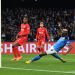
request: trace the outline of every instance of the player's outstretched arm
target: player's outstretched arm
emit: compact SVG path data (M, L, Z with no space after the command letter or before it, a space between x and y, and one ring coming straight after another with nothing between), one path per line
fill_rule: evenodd
M18 35L19 33L16 35L16 39L20 36Z
M65 55L69 53L72 49L73 48L72 45L67 46L69 47L69 48Z

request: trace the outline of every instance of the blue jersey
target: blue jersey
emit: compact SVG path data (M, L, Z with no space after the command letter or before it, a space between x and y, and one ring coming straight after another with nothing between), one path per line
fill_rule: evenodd
M53 46L53 47L58 53L66 44L70 45L70 43L68 39L68 37L60 37L60 38Z

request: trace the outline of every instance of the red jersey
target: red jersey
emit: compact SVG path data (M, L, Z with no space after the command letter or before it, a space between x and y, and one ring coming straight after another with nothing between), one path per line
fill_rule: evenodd
M21 29L19 33L17 34L20 36L26 35L30 34L30 25L28 24L21 24Z
M19 33L18 34L20 37L16 39L16 42L21 45L25 43L28 39L28 34L30 34L30 28L29 24L21 24L21 29Z
M47 37L48 40L50 40L50 37L49 37L47 29L44 27L41 28L41 27L37 29L37 33L36 38L37 40L44 39Z

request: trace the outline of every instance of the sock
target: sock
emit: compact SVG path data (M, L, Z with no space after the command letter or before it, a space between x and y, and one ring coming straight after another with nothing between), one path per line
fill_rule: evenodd
M37 49L40 53L40 48L38 48Z
M43 53L44 52L44 48L41 48L41 52Z
M16 53L19 58L21 55L19 49L18 51L18 46L14 47L16 48Z
M39 60L41 58L39 55L35 57L31 60L33 62Z
M55 53L53 54L51 54L51 55L60 60L61 60L61 57Z
M42 57L48 54L45 53L43 54L41 54L35 57L31 60L33 62L38 60Z
M14 53L13 51L15 57L15 55L19 57L21 56L19 51L18 50L18 46L14 47L13 49Z
M17 56L16 51L14 46L13 51L14 57L17 58Z

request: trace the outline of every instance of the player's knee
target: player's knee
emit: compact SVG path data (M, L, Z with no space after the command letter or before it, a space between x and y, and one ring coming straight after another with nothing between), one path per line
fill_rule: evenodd
M12 45L12 48L16 47L14 46L16 45Z
M40 47L43 48L44 48L44 44L43 46Z
M37 45L36 47L39 48L41 47Z
M15 46L15 42L13 42L12 45L13 48Z
M44 54L40 54L39 56L41 57L47 55L45 52Z

